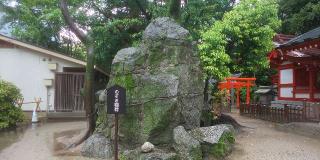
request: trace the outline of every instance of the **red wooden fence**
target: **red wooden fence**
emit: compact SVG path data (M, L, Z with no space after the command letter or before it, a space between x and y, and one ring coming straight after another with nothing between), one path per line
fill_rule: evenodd
M314 121L318 122L320 121L319 108L318 106L307 105L305 102L304 105L291 105L285 104L284 107L272 107L262 104L241 104L240 107L240 114L244 116L248 116L253 118L257 118L270 121L279 122L295 122Z

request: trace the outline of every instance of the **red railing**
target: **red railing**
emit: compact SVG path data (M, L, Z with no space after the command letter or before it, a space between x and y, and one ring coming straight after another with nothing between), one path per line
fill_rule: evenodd
M257 118L270 121L286 123L287 122L297 122L314 121L318 122L320 121L320 117L319 106L317 106L307 105L305 102L304 105L293 105L285 104L279 107L272 107L262 104L248 104L250 105L244 104L240 105L240 114L244 116L248 116L253 118Z

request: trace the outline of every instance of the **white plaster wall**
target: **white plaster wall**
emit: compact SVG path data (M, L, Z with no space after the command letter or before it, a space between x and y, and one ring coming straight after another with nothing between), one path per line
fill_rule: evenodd
M293 83L293 69L282 69L284 70L280 70L280 77L281 75L280 80L280 84L288 84Z
M292 87L288 87L286 88L280 88L280 97L291 98L293 98L293 88Z
M311 96L307 93L296 93L295 96L297 98L305 98L309 99L310 97Z
M52 57L46 55L41 53L38 53L34 51L21 48L0 48L0 78L13 83L20 89L26 103L27 102L34 101L34 97L41 97L42 101L40 105L42 111L47 109L47 87L43 83L43 79L54 79L54 71L48 70L48 63L58 63L58 67L57 72L62 72L63 67L83 67L80 65L75 63ZM54 110L54 85L48 89L50 97L49 99L50 110ZM22 109L26 111L33 110L36 104L23 104ZM48 59L51 58L51 61Z

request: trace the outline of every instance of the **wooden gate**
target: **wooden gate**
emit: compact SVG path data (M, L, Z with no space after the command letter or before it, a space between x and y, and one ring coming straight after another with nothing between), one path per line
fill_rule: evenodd
M80 112L84 111L84 105L83 98L80 93L80 90L83 88L84 84L84 73L63 72L61 72L55 74L55 91L54 108L56 112Z

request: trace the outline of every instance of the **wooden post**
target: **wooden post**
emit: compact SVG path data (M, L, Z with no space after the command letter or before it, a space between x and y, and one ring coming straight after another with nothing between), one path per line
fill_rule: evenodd
M240 90L241 89L237 88L237 94L236 92L237 100L237 108L241 107L240 106Z
M246 88L246 103L249 104L250 104L250 81L247 81Z
M115 159L116 160L118 160L118 113L115 113L115 137L114 135L115 139L115 144L114 142L115 146L114 150L115 152L115 157L114 155Z
M289 122L289 108L287 104L285 104L284 106L284 110L285 114L284 112L284 117L286 122Z
M36 105L36 111L40 111L41 109L40 108L41 98L40 97L38 98L34 98Z
M118 114L124 114L126 111L126 92L125 88L122 87L118 85L111 86L113 87L108 88L107 93L108 93L106 99L107 104L106 111L107 109L107 114L114 114L115 122L114 144L114 156L115 160L118 160L118 125L119 127L118 120Z
M306 114L307 114L306 110L307 106L307 103L305 99L303 102L303 106L302 117L302 121L305 121L307 116Z
M22 107L24 100L24 98L20 98L22 99L17 99L16 104L17 104L19 108L23 108Z
M311 101L314 100L314 83L313 72L313 68L310 68L309 71L309 89L310 99Z

